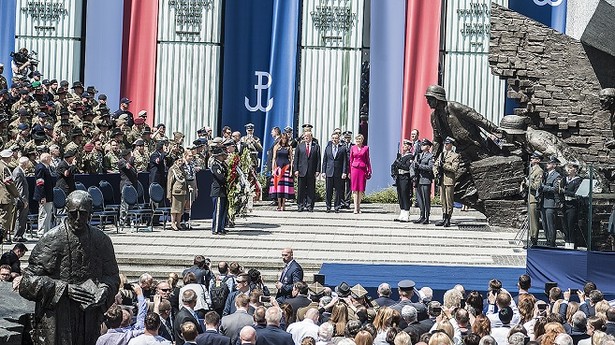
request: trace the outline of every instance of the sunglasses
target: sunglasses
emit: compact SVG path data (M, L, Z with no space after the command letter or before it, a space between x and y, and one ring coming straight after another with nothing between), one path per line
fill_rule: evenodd
M169 288L167 289L159 289L164 292L169 292L173 290Z

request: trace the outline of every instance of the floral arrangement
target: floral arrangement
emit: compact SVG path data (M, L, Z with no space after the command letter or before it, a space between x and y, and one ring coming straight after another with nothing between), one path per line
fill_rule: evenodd
M250 151L245 149L242 155L235 153L230 154L228 160L229 169L227 174L228 196L229 207L228 212L228 217L231 222L235 221L236 216L245 217L250 208L251 202L254 196L254 191L252 186L248 180L247 172L249 172L251 168L251 164Z

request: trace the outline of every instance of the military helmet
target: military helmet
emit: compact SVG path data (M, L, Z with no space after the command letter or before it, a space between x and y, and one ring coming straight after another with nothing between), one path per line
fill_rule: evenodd
M80 190L75 190L69 194L66 200L66 210L69 212L75 211L79 211L92 212L92 206L93 202L91 197L88 192Z
M527 125L527 118L523 116L513 115L506 115L501 119L499 130L500 130L508 134L515 135L520 135L526 133Z
M427 97L433 97L438 100L441 101L447 101L446 97L446 93L444 88L438 85L430 85L427 89L425 95Z

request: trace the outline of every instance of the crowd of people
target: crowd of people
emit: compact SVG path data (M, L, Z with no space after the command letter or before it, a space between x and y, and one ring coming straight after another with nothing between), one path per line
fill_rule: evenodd
M257 269L244 270L239 263L220 261L214 269L209 259L196 255L192 265L179 274L173 271L166 280L156 281L146 272L135 283L120 274L119 289L114 302L107 310L96 344L184 344L331 345L335 344L384 345L607 345L615 344L615 306L607 301L594 283L588 281L582 288L564 290L556 286L545 287L545 300L528 292L532 287L531 278L525 274L520 276L516 288L504 287L499 279L491 279L486 286L486 296L478 291L466 291L462 285L454 285L437 301L429 285L418 288L412 280L404 279L397 284L398 299L393 299L392 287L387 283L379 284L376 296L371 296L361 284L351 285L343 281L332 289L317 282L309 283L304 279L303 271L291 248L284 248L280 254L284 265L275 284L266 284ZM7 265L1 265L0 280L20 284L19 276L5 273ZM18 261L22 244L18 243L14 250Z

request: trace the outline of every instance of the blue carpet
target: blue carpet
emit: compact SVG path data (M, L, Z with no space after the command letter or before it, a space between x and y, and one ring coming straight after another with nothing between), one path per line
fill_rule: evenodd
M475 290L481 292L485 296L489 280L496 278L503 282L503 287L515 295L517 290L518 277L526 272L525 268L491 267L459 266L400 265L389 264L385 265L355 264L324 263L319 273L325 275L325 286L334 287L343 281L352 286L359 283L375 298L378 285L384 282L389 283L394 291L394 299L398 297L396 291L397 284L400 280L409 279L415 281L417 290L427 285L434 290L434 299L442 300L442 296L446 290L450 289L456 284L462 284L468 292Z

